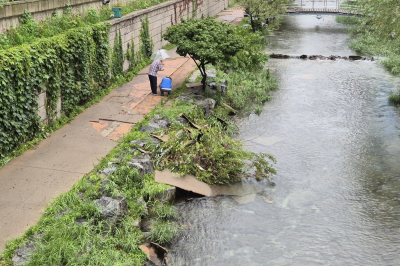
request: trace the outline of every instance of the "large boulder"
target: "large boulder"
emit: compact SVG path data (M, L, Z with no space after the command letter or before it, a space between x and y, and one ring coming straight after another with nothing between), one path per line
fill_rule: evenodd
M214 109L216 104L216 101L214 99L208 98L206 99L201 101L197 103L198 106L203 109Z
M116 171L117 169L117 167L110 167L106 168L100 171L101 174L105 174L106 176L110 175Z
M187 96L178 96L176 99L176 101L181 101L187 104L191 103L193 100L191 97Z
M140 133L141 132L153 133L158 130L157 129L157 128L150 126L143 126L139 128Z
M30 257L37 246L38 239L39 240L42 236L42 234L38 234L28 239L24 245L18 248L14 251L14 256L12 257L12 261L14 265L23 265L30 261Z
M176 192L176 187L171 187L173 188L169 188L162 193L158 195L157 194L157 199L161 201L166 201L171 203L175 200Z
M161 116L159 115L154 115L152 119L149 121L148 126L159 129L159 128L163 129L167 129L170 125L171 124L168 118L161 118Z
M149 137L146 139L137 139L130 142L130 144L133 146L137 146L143 149L148 142L148 140L151 144L158 145L160 142L161 141L153 137Z
M150 174L154 173L154 168L153 161L147 156L139 156L131 159L128 163L131 166L138 169L138 172L141 174Z
M128 206L125 198L123 197L119 197L115 199L114 199L110 197L102 197L99 199L93 201L100 210L102 215L102 218L111 226L115 226L118 222L119 221L127 215L128 211Z

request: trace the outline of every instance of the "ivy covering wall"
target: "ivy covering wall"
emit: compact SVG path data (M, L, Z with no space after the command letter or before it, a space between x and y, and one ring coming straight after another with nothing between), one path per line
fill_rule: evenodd
M110 82L110 48L108 36L110 25L103 23L70 30L62 34L5 50L0 50L0 159L20 144L35 137L41 128L37 102L38 94L45 89L47 96L46 107L49 123L56 117L56 105L58 97L62 97L62 113L68 115L76 106L81 105L88 101L99 91L107 87Z

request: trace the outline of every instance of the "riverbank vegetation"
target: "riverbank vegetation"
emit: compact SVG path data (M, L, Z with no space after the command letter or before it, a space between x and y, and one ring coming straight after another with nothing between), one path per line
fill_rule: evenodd
M375 56L381 56L385 58L381 62L392 74L400 75L400 22L398 12L400 6L397 0L377 0L375 1L363 0L351 1L346 2L346 7L365 15L358 18L341 18L336 20L339 22L350 24L349 33L355 37L350 43L350 48L361 54ZM399 92L391 92L390 99L391 102L396 102Z
M269 29L277 29L279 25L279 16L285 14L287 5L293 2L292 0L277 0L273 1L257 0L239 0L238 2L245 10L248 15L251 27L254 32L262 30L265 24Z

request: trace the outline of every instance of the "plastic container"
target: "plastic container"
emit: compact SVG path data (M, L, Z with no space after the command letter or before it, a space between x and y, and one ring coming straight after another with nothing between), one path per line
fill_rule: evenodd
M114 14L114 18L121 18L122 16L121 7L113 7L112 10Z

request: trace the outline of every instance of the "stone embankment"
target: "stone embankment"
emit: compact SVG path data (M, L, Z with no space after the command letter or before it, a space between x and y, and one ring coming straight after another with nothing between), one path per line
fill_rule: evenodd
M320 60L333 60L331 61L340 60L358 61L360 60L375 61L374 57L365 57L352 55L348 56L341 56L333 55L329 56L315 55L309 55L309 56L304 54L299 56L300 55L296 55L276 54L274 53L270 55L270 58L277 59L299 59Z

